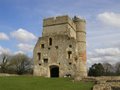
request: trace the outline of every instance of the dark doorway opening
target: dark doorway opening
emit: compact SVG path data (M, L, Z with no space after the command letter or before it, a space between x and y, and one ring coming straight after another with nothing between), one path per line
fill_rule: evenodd
M53 66L50 66L50 77L54 78L59 77L59 67L55 65L51 65Z

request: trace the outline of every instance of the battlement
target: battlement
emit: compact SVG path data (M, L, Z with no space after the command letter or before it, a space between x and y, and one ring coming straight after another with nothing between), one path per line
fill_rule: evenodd
M68 24L73 28L76 29L75 23L73 21L69 16L65 15L66 16L59 16L55 17L47 18L43 20L43 27L51 26L55 25Z

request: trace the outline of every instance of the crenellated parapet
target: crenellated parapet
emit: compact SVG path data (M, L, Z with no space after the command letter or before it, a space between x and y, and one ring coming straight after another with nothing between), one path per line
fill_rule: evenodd
M43 21L43 27L51 26L65 24L69 24L75 31L76 29L76 27L72 19L67 15L65 16L60 16L48 18L45 18Z

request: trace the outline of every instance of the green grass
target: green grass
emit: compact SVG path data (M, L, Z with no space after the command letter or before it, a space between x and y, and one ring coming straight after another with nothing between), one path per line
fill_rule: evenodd
M24 76L16 76L12 77L13 76L9 77L0 77L0 90L91 90L92 86L93 88L93 83L91 82L82 82L84 81L77 82L73 82L68 78L46 78L40 77Z

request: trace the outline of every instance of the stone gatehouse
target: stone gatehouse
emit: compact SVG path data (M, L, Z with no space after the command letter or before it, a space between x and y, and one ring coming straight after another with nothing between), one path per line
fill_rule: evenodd
M86 22L85 20L77 17L71 18L66 15L67 16L60 16L48 18L45 18L43 21L43 28L42 37L39 37L34 49L34 75L38 76L51 77L61 77L68 76L75 77L79 79L81 77L85 77L87 76L86 63L86 32L85 28Z

